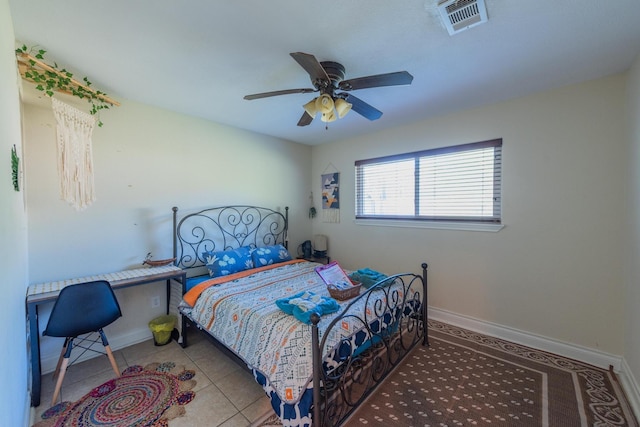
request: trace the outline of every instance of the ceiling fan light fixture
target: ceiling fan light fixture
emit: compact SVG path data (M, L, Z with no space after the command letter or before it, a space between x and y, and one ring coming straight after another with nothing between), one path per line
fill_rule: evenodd
M314 99L303 105L304 110L312 117L315 117L318 111L316 104L317 98L314 98Z
M337 118L334 110L332 109L330 112L326 113L322 113L321 117L321 121L327 123L335 121Z
M352 106L352 104L341 98L338 98L335 102L335 108L338 115L338 118L342 118L351 110Z
M243 97L247 100L251 100L283 95L303 93L320 93L317 97L303 105L304 112L298 121L297 126L308 126L320 112L322 122L328 123L344 117L352 110L370 121L379 119L383 113L355 96L345 93L354 90L387 86L410 85L414 77L406 71L400 71L366 76L344 80L345 74L345 69L343 65L337 62L329 61L318 62L315 56L302 52L291 52L291 56L309 75L314 88L287 89L251 94ZM441 2L453 2L458 6L472 2L483 2L487 0L437 0Z
M328 114L333 111L334 107L334 102L329 94L323 94L316 98L316 107L317 111L323 114Z

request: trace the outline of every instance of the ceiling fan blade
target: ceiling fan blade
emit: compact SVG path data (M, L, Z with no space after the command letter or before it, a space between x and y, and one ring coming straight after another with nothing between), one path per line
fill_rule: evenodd
M346 98L346 101L352 104L351 110L355 111L364 117L372 121L380 118L383 113L375 108L369 104L354 96L349 93Z
M253 94L244 96L244 100L251 100L269 97L289 94L302 93L309 93L316 92L316 89L307 88L302 89L291 89L283 90L268 92Z
M314 55L309 54L301 52L295 52L290 54L297 63L305 69L311 78L312 82L318 81L322 81L329 82L330 80L326 72L322 66L315 57Z
M310 124L313 120L313 117L310 115L305 111L301 117L297 124L299 126L306 126Z
M353 90L376 87L400 85L407 85L412 83L413 76L405 70L400 72L396 72L362 77L341 81L338 85L339 89L348 91Z

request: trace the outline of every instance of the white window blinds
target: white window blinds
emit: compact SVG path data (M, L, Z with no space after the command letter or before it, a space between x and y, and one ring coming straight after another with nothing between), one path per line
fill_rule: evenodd
M372 159L356 161L356 218L395 219L408 219L438 221L501 222L502 139L494 140Z

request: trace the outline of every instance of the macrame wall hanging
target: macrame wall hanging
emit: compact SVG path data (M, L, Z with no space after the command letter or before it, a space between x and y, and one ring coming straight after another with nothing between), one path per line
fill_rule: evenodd
M322 184L322 221L328 223L340 223L339 184L339 172L335 171L336 172L326 173L331 168L336 169L331 163L321 176Z
M95 200L92 149L92 134L96 121L95 117L83 112L52 97L52 107L57 124L56 131L58 170L60 189L60 198L73 206L77 210L82 210L88 207Z

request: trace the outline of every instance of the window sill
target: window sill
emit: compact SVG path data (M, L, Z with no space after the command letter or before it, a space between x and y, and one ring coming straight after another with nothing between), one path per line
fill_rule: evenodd
M466 231L497 232L503 229L506 225L491 223L472 223L456 222L434 221L421 221L401 220L357 219L353 221L357 225L396 227L414 228L436 229Z

